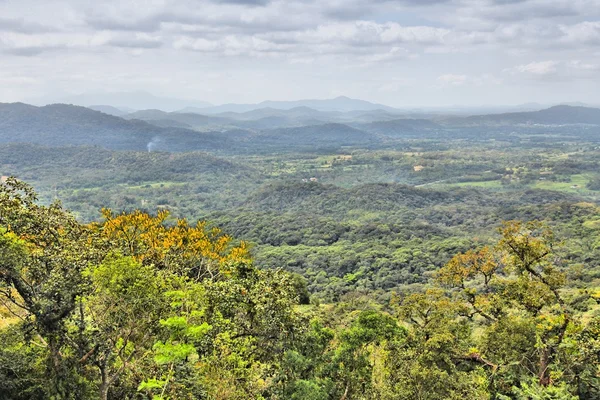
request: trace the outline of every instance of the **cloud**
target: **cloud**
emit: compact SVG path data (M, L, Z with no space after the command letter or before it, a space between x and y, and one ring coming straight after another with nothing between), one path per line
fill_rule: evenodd
M116 47L128 48L139 49L155 49L161 47L164 43L158 38L139 36L125 36L123 37L117 37L110 39L106 41L106 45Z
M441 84L443 86L460 86L466 83L468 79L466 75L449 74L445 74L443 75L442 75L437 78L437 82Z
M600 21L585 21L571 26L562 25L560 28L564 35L563 41L570 44L586 44L596 46L600 46Z
M555 74L559 65L559 62L551 60L547 60L549 61L533 62L526 64L516 66L507 70L509 72L514 73L520 73L532 75L537 76L546 76Z
M254 37L245 37L230 35L218 40L196 39L182 37L174 43L174 47L178 49L183 49L205 53L220 54L224 56L247 56L254 57L277 56L282 55L285 51L287 47L286 45L277 44L269 41Z
M57 49L59 47L52 47L30 46L26 46L22 47L15 47L9 48L2 50L3 53L11 55L26 57L30 57L39 55L45 52Z
M343 45L354 47L387 46L391 49L402 44L439 44L443 42L445 37L450 31L446 29L423 26L414 26L406 27L396 23L378 23L370 21L354 21L323 24L315 28L301 31L274 33L267 34L273 41L281 43L301 43L307 45L330 45L334 46Z
M155 32L159 30L163 21L168 19L161 15L153 15L153 16L134 19L107 16L105 15L93 15L85 17L85 21L88 26L94 29L105 30L144 32Z
M169 3L159 0L149 0L142 9L135 2L110 0L98 4L89 0L81 0L81 7L75 0L63 0L72 7L79 21L67 26L66 30L125 33L159 35L161 40L117 38L104 45L115 47L146 49L173 48L181 50L201 51L207 42L218 43L225 41L254 42L264 41L277 45L279 51L284 43L291 59L312 51L318 54L347 53L362 46L378 46L373 53L380 54L388 52L395 47L411 46L410 53L454 53L475 51L478 46L493 44L515 48L550 47L567 43L581 48L582 44L594 44L598 39L597 22L561 24L539 22L547 18L560 17L566 20L578 15L589 0L337 0L323 2L299 0L205 0L199 8L197 1L187 0ZM27 30L44 29L45 25L12 18L9 25L14 29ZM410 15L422 12L426 18L418 23L401 23L393 21L395 16L405 11ZM260 54L260 44L258 50L246 52L250 54ZM269 53L273 52L273 46L266 46Z
M593 62L574 59L561 61L553 60L528 63L505 69L505 72L518 79L522 77L529 80L540 80L546 85L557 82L568 83L574 86L579 83L583 82L587 82L591 83L597 80L598 73L600 72L600 62Z
M331 56L356 56L357 64L380 63L402 60L415 57L415 52L406 46L442 44L445 36L450 32L445 29L421 26L405 27L395 23L377 23L370 21L356 21L354 22L338 22L323 24L311 29L260 33L249 35L241 33L224 34L216 32L205 31L201 38L184 31L180 32L173 42L175 48L215 54L259 56L267 55L285 57L298 63L301 57L309 58Z
M0 17L0 32L5 31L23 33L42 33L54 31L55 29L38 23L27 21L23 18L4 18Z
M457 87L467 85L478 87L489 85L500 85L502 81L493 75L488 73L477 75L471 76L464 74L444 74L438 77L436 80L438 84L437 87L441 88L448 87Z
M0 36L0 52L9 55L24 57L36 56L46 52L64 50L69 46L69 41L77 40L77 37L68 38L60 34L51 33L40 35L33 35L21 33L8 32Z
M582 60L573 60L568 62L568 67L569 67L576 70L583 71L599 71L600 69L600 64L596 64L580 61Z
M407 50L407 49L399 47L392 47L389 51L367 55L362 57L363 61L364 61L363 65L366 66L373 64L381 64L393 62L408 60L416 57Z
M284 96L311 95L310 89L327 93L371 86L374 93L391 93L404 83L383 84L399 76L411 76L411 98L424 98L426 92L441 87L460 87L475 92L478 87L497 85L506 81L526 85L541 81L550 87L557 81L574 80L595 84L600 63L600 8L597 0L204 0L102 0L32 0L0 1L0 51L3 67L40 79L36 85L74 90L69 84L77 76L77 86L122 85L138 89L143 81L133 79L131 71L145 71L143 84L168 90L180 90L186 96L196 96L192 88L224 96L251 96L249 88L266 87L255 96L268 96L267 91ZM219 72L222 78L203 81L197 72L200 67L207 74ZM239 77L234 87L231 76ZM33 90L32 82L23 90ZM35 64L25 57L36 57ZM62 80L52 79L56 75L63 76ZM272 74L280 77L276 84ZM46 66L55 66L52 73Z
M597 5L592 3L597 0L484 0L472 0L462 2L456 9L456 13L449 13L448 18L455 17L473 22L478 21L482 23L494 24L505 23L514 23L520 21L525 21L528 23L544 20L562 19L588 15Z
M525 20L530 21L534 19L546 19L572 17L580 14L580 12L569 4L558 4L550 2L537 2L524 1L505 4L498 4L480 11L480 16L494 21L507 22L521 21Z
M216 3L229 4L235 4L253 6L263 6L271 2L270 0L211 0Z

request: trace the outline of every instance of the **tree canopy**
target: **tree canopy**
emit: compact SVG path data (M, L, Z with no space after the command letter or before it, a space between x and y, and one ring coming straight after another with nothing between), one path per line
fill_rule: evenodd
M590 399L600 397L600 318L595 311L595 291L570 285L570 268L560 256L563 245L546 225L539 222L504 222L493 245L482 246L473 241L472 249L455 255L424 288L394 295L386 305L358 293L328 304L309 299L305 279L281 269L262 269L254 264L248 246L206 223L172 219L162 210L154 216L141 211L117 213L104 209L102 222L82 224L58 204L40 205L32 188L12 178L0 186L0 300L5 323L0 328L0 394L7 399L350 399Z

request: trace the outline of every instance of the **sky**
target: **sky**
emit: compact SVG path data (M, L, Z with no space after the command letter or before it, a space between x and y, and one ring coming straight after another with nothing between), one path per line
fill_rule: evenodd
M347 96L399 107L506 105L536 102L545 104L571 102L600 104L600 0L176 0L0 0L0 101L55 102L76 94L144 91L160 96L221 104Z

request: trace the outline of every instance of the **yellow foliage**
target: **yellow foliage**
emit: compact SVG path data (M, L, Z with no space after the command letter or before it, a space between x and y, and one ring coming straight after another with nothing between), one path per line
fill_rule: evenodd
M155 217L139 210L129 213L114 214L110 209L102 209L104 222L93 226L103 237L122 250L125 254L133 257L141 262L179 271L192 271L195 277L199 278L205 275L213 277L217 273L227 273L226 266L231 263L250 261L249 249L245 241L234 244L231 237L222 233L220 229L214 227L209 229L205 221L200 221L193 227L184 219L180 219L172 226L167 225L166 221L169 215L168 211L159 211Z
M484 277L485 283L487 284L499 267L498 261L490 248L487 246L478 251L470 250L463 254L459 254L453 257L443 268L438 271L437 276L438 281L444 284L463 287L464 288L465 281L473 278L480 274Z

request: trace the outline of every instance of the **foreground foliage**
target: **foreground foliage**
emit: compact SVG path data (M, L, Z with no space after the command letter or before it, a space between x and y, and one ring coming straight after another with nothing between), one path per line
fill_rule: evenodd
M5 322L0 329L0 397L10 399L487 399L592 399L600 397L600 317L595 313L597 294L592 288L573 289L556 250L560 244L542 223L506 222L496 244L458 254L441 269L425 290L395 295L385 307L360 294L344 296L336 304L309 304L304 279L279 269L262 270L253 265L247 246L202 223L191 225L184 220L169 223L165 211L153 216L139 211L117 214L105 209L102 222L82 226L58 204L40 206L31 187L11 178L0 187L0 299Z

